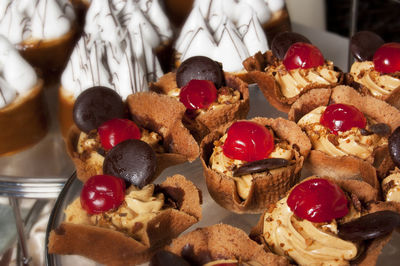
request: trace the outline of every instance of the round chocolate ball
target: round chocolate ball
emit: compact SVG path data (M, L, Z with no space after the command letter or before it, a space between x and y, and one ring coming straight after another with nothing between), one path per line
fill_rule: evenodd
M271 50L275 57L276 57L280 60L283 60L287 51L290 47L292 45L295 43L299 42L303 42L311 44L310 40L308 39L304 36L300 34L293 32L281 32L275 36L271 44Z
M350 50L353 56L356 60L360 62L365 61L372 61L375 53L378 48L384 44L384 40L378 35L372 32L368 31L360 31L353 35L350 42Z
M109 120L115 118L124 118L124 104L120 95L115 91L109 88L100 86L96 86L83 91L76 100L73 109L73 118L75 123L79 129L87 133L93 129L97 129L100 125Z
M156 155L150 145L140 140L134 139L129 139L118 144L109 151L105 157L103 165L103 173L119 177L140 188L151 182L156 170Z
M208 80L214 83L217 89L223 85L224 81L224 74L221 65L217 62L207 57L203 56L195 56L189 58L183 62L178 68L176 74L176 78L177 86L180 88L186 85L189 81L194 79L201 80Z

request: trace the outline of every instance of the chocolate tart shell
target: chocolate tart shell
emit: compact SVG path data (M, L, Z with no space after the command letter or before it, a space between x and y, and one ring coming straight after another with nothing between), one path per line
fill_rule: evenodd
M194 119L184 118L184 123L198 142L205 136L213 130L224 124L237 119L244 119L249 111L250 107L249 100L249 94L248 85L239 78L231 74L224 72L226 86L238 90L241 94L241 98L238 102L231 104L225 104L214 110L208 110L200 114ZM166 94L171 90L177 88L176 79L176 73L170 72L160 78L158 82L150 84L150 89L158 93ZM184 106L178 100L175 101Z
M159 187L177 202L179 209L167 209L162 211L155 217L149 221L145 236L143 242L139 242L125 234L114 230L89 225L75 224L64 222L55 230L50 233L48 248L49 253L62 254L74 254L84 256L101 263L109 265L135 265L148 261L154 252L166 245L174 238L201 219L201 198L200 191L195 187L193 183L187 180L182 175L176 175L165 180Z
M271 51L267 51L266 53L262 54L260 52L253 56L245 60L243 64L248 72L248 76L250 77L252 81L256 83L262 92L264 96L270 104L280 111L288 113L292 104L302 95L308 91L313 89L334 87L343 83L343 72L336 70L341 73L338 78L338 82L332 84L328 86L325 84L312 84L305 87L302 90L298 95L290 98L286 98L282 93L280 88L273 76L264 72L265 68L270 64L274 57Z
M43 80L39 79L37 83L26 95L18 96L16 100L10 104L0 109L0 156L13 154L17 152L28 148L35 144L45 137L48 130L48 111L44 96Z
M174 239L170 245L165 249L180 256L186 252L184 251L189 245L192 252L193 252L190 257L196 265L203 265L211 260L226 259L237 259L245 262L248 261L255 261L264 265L290 265L288 261L285 257L276 255L270 252L265 252L262 245L258 244L249 238L245 232L230 225L224 224L218 224L203 228L199 228L191 232Z
M400 212L400 204L392 202L378 202L379 196L379 191L364 181L348 179L338 179L327 177L321 177L327 179L328 179L336 183L344 190L350 193L354 193L360 201L365 202L367 211L365 214L379 211L388 210ZM354 265L370 266L376 265L377 260L384 246L390 241L392 234L391 234L374 239L367 244L366 243L366 248L362 255L357 260ZM249 237L258 243L263 245L266 250L271 251L263 236L264 217L268 210L266 210L260 217L259 221L252 229ZM317 178L322 178L318 176L311 176L306 179Z
M213 170L209 164L209 160L214 148L213 142L221 138L232 123L223 126L206 136L201 143L201 160L208 190L213 199L221 206L231 211L238 213L260 213L266 208L280 199L299 180L304 159L307 157L311 148L311 144L308 138L295 123L282 118L272 119L258 117L251 120L265 126L271 127L277 136L281 139L287 140L295 152L295 163L279 169L275 169L273 174L264 172L253 174L253 179L248 198L244 201L239 197L234 179L222 173Z
M307 113L320 106L324 105L326 106L333 103L341 103L353 105L359 109L363 113L370 117L378 123L384 123L390 126L392 132L400 125L400 111L394 107L385 102L368 95L363 96L351 87L342 85L331 89L324 89L312 90L301 96L292 106L288 114L289 119L296 122ZM340 173L342 172L349 176L356 176L365 171L370 171L366 165L362 162L356 163L357 160L370 163L377 170L377 174L379 178L386 176L389 171L394 168L394 164L391 159L386 145L377 148L370 157L365 160L350 155L337 157L330 156L324 153L313 150L306 164L312 166L312 173L318 175L323 175L328 174L332 177L341 177ZM374 186L378 183L370 178L364 180ZM351 164L357 164L361 167L358 170ZM338 175L334 171L326 172L336 168Z

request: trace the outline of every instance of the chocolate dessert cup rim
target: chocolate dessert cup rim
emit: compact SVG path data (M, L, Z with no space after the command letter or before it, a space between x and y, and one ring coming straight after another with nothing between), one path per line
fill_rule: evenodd
M292 106L288 114L289 120L297 122L305 115L320 106L326 106L332 103L341 103L353 105L363 113L370 117L379 123L384 123L390 126L392 131L400 125L400 111L394 107L383 101L368 95L363 96L349 86L340 85L330 89L323 89L311 90L301 96ZM370 162L378 171L378 178L394 167L387 152L386 154L387 146L383 146L376 148L366 160L350 155L339 156L349 164L354 160L358 160ZM316 174L323 174L326 167L333 169L338 166L331 160L325 160L325 165L320 164L322 160L316 156L308 158L314 160L309 163L313 164L313 172ZM349 170L348 175L357 175L360 173ZM377 181L372 182L372 177L368 179L372 185L377 184ZM359 171L364 171L360 167ZM333 156L325 155L330 157L333 158Z
M285 97L282 93L276 81L272 75L266 73L264 68L261 70L252 70L248 71L248 76L256 83L266 99L268 100L268 102L278 110L283 112L288 113L290 109L292 104L302 95L311 90L316 89L329 88L337 86L343 83L344 77L344 73L339 69L334 69L335 72L339 73L336 83L327 85L325 84L314 84L308 85L301 90L299 94L290 98ZM272 51L268 50L264 54L258 53L250 57L243 62L253 60L259 61L256 56L264 58L268 54L273 57ZM265 64L261 63L259 64L262 66ZM265 68L269 67L267 65Z
M354 180L350 179L340 180L325 176L317 176L313 175L302 180L299 184L305 180L316 178L320 178L327 179L337 184L345 191L349 193L356 193L357 197L363 201L369 203L373 210L365 209L370 213L382 210L390 210L400 212L400 203L382 202L375 202L379 197L379 193L377 189L365 182L360 180ZM383 247L391 238L392 234L374 239L369 242L364 257L361 257L357 264L362 265L375 265ZM264 234L263 230L264 226L264 218L266 213L271 211L266 209L261 215L256 225L251 229L250 238L258 243L263 245L266 250L271 251L264 239ZM286 193L288 195L295 185L291 190Z
M289 132L283 128L277 128L281 126L297 128L297 133L303 140L300 148L300 152L293 147L295 141L300 138L293 138L290 140L286 137L294 152L294 163L277 171L273 174L269 173L265 174L265 172L252 174L253 176L248 198L244 200L240 199L237 190L237 186L233 178L210 168L209 160L212 153L210 149L214 146L213 142L221 137L225 134L227 129L233 122L226 124L215 130L205 137L201 144L201 153L200 157L206 181L207 187L211 195L217 203L230 210L239 213L259 213L266 207L265 204L272 204L275 202L270 202L271 199L263 199L263 197L257 196L260 193L256 191L268 191L267 188L262 189L262 187L271 185L272 176L279 179L287 179L288 190L298 180L303 164L304 159L308 154L311 144L308 138L294 122L280 118L273 119L273 118L257 117L246 121L251 121L266 124L271 127L280 138L283 138L278 134L284 134ZM226 187L222 198L219 197L222 187L222 182ZM214 188L215 183L219 183L219 187ZM261 203L259 201L267 201Z
M201 195L199 189L190 181L181 175L178 174L167 178L164 182L159 185L163 193L170 195L167 189L181 189L184 194L177 209L173 209L169 208L161 211L157 216L149 220L146 232L147 238L143 239L145 243L140 242L120 231L115 230L92 225L73 224L65 221L56 229L50 233L48 248L49 254L80 254L103 263L117 265L126 265L127 261L134 263L142 263L148 260L155 251L173 239L164 239L159 228L165 226L169 227L171 222L173 223L183 219L178 225L183 228L179 229L180 233L201 219ZM113 247L106 245L93 245L93 242L99 239L99 237L104 237L110 241L113 240ZM125 250L121 253L120 247L129 248L129 254ZM84 234L86 238L79 239L80 232ZM177 231L171 230L170 233L176 237ZM176 202L180 199L174 199ZM76 245L68 245L72 243Z
M290 265L286 258L280 256L264 250L263 246L252 240L248 236L242 229L234 227L234 226L222 223L218 223L210 226L199 228L180 236L172 241L172 243L165 248L166 250L174 253L180 256L182 251L185 246L190 245L192 246L195 253L202 253L207 252L211 254L211 259L219 259L224 258L224 254L220 254L221 252L213 255L217 256L213 258L210 251L215 248L213 245L214 241L220 240L224 243L224 247L218 246L218 249L222 249L229 254L227 259L244 259L244 261L258 261L260 260L269 265ZM243 254L244 249L248 249L250 254ZM201 237L204 233L204 237L198 242L197 236ZM229 238L226 242L220 239ZM233 251L228 249L232 245ZM243 247L239 249L236 247L242 245ZM207 250L204 249L203 245L206 245ZM235 237L232 240L231 237Z

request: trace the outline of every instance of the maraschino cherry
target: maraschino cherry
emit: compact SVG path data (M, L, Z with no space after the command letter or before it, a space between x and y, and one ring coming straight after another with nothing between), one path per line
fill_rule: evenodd
M393 73L399 71L400 71L400 43L396 43L392 42L393 43L387 43L382 45L375 53L373 57L373 61L376 72L377 71L381 73Z
M117 118L113 119L107 121L101 125L98 129L99 134L101 143L104 149L108 150L112 148L121 142L128 139L141 139L141 134L140 130L136 124L132 120L124 119Z
M354 127L362 128L366 128L366 119L362 112L358 110L355 106L351 105L343 104L332 104L327 107L322 115L320 119L320 123L329 129L333 134L337 135L339 131L344 132Z
M182 87L180 91L180 100L185 106L188 110L205 109L209 107L217 98L217 90L213 82L206 80L190 80L187 85Z
M348 201L342 189L336 184L326 179L318 178L310 179L303 182L294 187L287 199L287 204L295 215L303 219L305 219L311 222L319 223L324 222L329 222L335 219L344 217L349 212L348 205Z
M86 212L90 214L96 214L104 212L113 209L117 208L123 202L125 195L125 183L123 179L108 175L95 175L88 179L84 185L81 192L80 199L81 205Z
M297 42L290 46L290 47L287 51L283 60L283 63L287 70L291 70L300 68L305 69L316 67L324 64L324 58L320 50L315 46L311 44L302 42Z
M223 146L223 153L229 158L241 160L249 162L264 159L268 157L274 148L274 141L273 137L267 128L257 123L249 121L238 121L231 125L227 132L227 137Z

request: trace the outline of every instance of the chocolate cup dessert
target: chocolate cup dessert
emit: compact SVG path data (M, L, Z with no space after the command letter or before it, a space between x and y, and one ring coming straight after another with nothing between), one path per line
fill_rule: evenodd
M81 224L76 224L65 221L55 230L50 233L48 248L50 254L62 254L66 255L75 254L84 256L103 264L112 265L135 265L148 261L154 252L166 245L174 238L201 219L201 199L200 192L192 183L179 174L166 179L158 188L169 200L175 203L176 208L169 208L163 210L149 221L142 241L138 241L123 232L91 225Z
M370 31L361 31L353 35L350 41L350 51L356 60L353 64L350 71L345 75L345 83L359 91L363 95L370 95L387 102L400 110L400 81L398 73L381 73L375 70L373 59L375 53L381 46L385 44L384 40L378 35Z
M206 110L198 115L193 119L186 116L184 117L183 122L197 141L200 142L202 138L215 129L224 124L237 119L245 119L250 108L249 99L249 94L248 85L236 76L225 72L224 75L226 86L240 92L240 101L230 104L222 104L215 109L210 110ZM168 94L168 92L177 88L176 73L170 72L160 78L158 82L150 84L150 89L158 93L164 94ZM180 104L179 100L175 101Z
M350 87L341 85L331 89L324 89L312 90L301 96L292 106L288 114L289 119L297 123L303 116L320 106L326 106L332 103L339 103L353 105L364 114L376 122L385 124L389 127L391 132L400 125L400 111L387 103L368 95L363 96ZM387 145L383 145L374 149L371 155L364 160L360 158L351 155L339 156L331 156L326 153L312 149L309 158L305 163L305 167L310 169L314 175L329 175L334 178L343 178L346 176L354 178L361 177L363 173L367 172L371 174L363 177L364 181L375 187L379 186L379 182L373 176L373 170L368 165L372 165L376 170L379 178L386 176L389 170L393 169L394 165L390 157Z
M178 238L174 239L170 245L165 249L182 257L190 262L190 265L202 265L212 261L224 259L235 259L239 261L246 262L250 261L257 262L261 265L289 265L288 260L282 256L279 256L264 250L262 246L251 240L243 230L225 224L218 224L203 228L199 228Z
M60 74L64 68L72 51L76 41L77 41L80 34L79 26L73 25L69 32L57 39L35 41L26 41L17 45L17 48L21 54L28 62L42 71L46 81L53 81L52 79L54 74Z
M38 79L38 82L27 95L18 97L14 102L7 106L0 109L0 156L9 155L30 147L38 142L46 135L48 128L48 115L43 92L43 81Z
M263 54L259 52L253 56L246 59L243 64L253 82L257 84L264 96L270 104L280 111L285 112L289 112L291 105L303 94L312 89L323 88L331 88L343 83L343 73L338 69L334 66L334 71L338 72L337 82L332 83L328 85L326 84L312 83L302 88L299 94L293 97L288 98L284 96L277 82L274 77L265 71L268 67L268 66L276 64L280 60L276 57L275 57L272 51L268 51Z
M380 211L392 211L398 213L400 212L400 204L389 202L383 202L379 201L379 191L375 188L363 181L347 179L340 180L328 177L322 177L323 178L334 182L343 190L351 195L352 201L360 203L359 207L363 210L362 216ZM369 240L364 240L365 249L361 251L356 257L355 260L348 262L357 265L375 265L383 247L391 240L392 232ZM264 238L264 218L266 214L272 212L273 208L265 211L260 217L259 221L255 227L253 227L250 233L250 238L258 243L263 245L266 250L270 251L271 249ZM315 178L322 178L315 176L311 176L304 180Z
M219 140L226 132L232 123L222 126L205 137L201 143L201 153L200 157L202 164L208 190L213 199L221 206L231 211L238 213L260 213L281 198L299 180L303 163L311 148L310 142L308 138L295 123L282 118L272 119L258 117L251 120L249 120L271 128L279 139L286 140L291 148L294 152L294 156L289 165L274 170L273 174L268 171L257 173L252 173L251 185L247 199L243 200L239 195L237 185L233 178L222 173L212 169L209 162L214 148L214 141Z
M139 93L128 96L127 100L131 113L132 118L140 128L144 128L157 133L162 136L162 145L166 152L156 152L156 170L153 178L155 179L165 168L188 161L193 161L198 157L199 151L199 147L197 143L186 128L182 125L182 117L185 111L185 107L178 105L182 108L176 108L176 101L168 96L151 93ZM79 139L81 132L75 125L69 132L68 138L66 139L67 151L74 163L77 171L77 176L83 183L94 175L103 174L103 163L95 162L87 159L83 153L79 154L77 150ZM158 105L158 109L153 107Z

